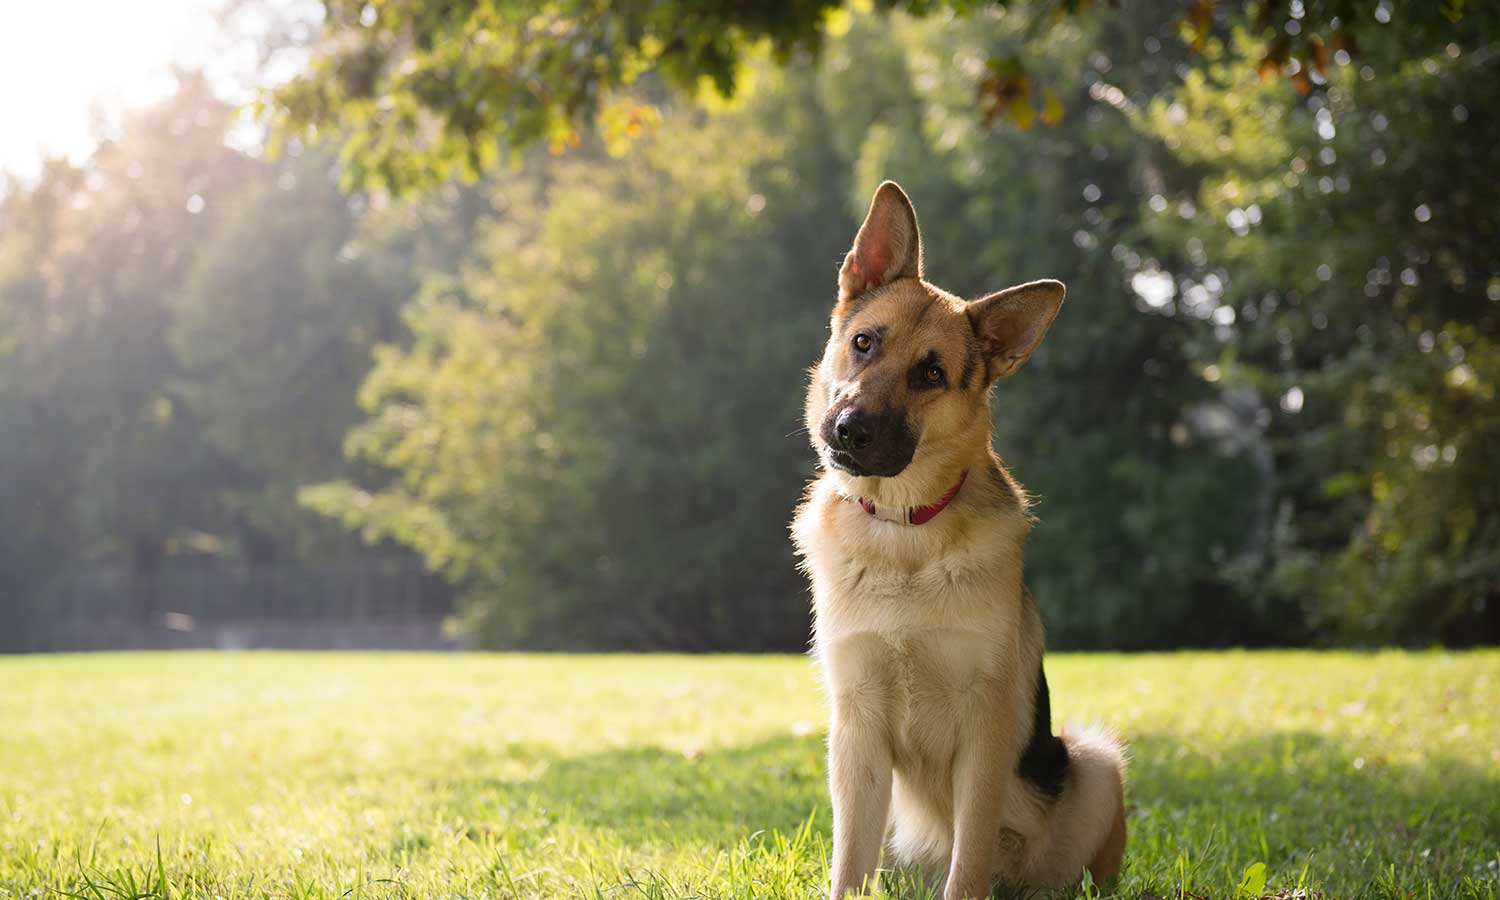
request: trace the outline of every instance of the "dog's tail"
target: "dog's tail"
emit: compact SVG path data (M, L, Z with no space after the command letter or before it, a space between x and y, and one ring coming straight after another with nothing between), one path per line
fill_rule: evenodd
M1061 737L1068 751L1069 762L1062 791L1047 812L1043 836L1028 846L1025 881L1032 885L1050 887L1076 885L1087 867L1096 883L1111 879L1120 872L1126 841L1126 825L1123 801L1126 764L1125 747L1114 733L1100 725L1081 728L1064 728Z

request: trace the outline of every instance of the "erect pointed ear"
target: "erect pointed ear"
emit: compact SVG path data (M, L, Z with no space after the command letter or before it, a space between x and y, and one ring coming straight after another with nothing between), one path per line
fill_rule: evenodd
M1065 286L1057 280L1039 280L1006 289L967 304L966 311L978 337L986 360L989 381L1012 374L1031 356L1059 311L1065 295Z
M917 219L913 206L904 191L893 181L885 181L876 191L867 215L841 268L839 299L844 301L872 288L884 285L902 277L921 277L921 250Z

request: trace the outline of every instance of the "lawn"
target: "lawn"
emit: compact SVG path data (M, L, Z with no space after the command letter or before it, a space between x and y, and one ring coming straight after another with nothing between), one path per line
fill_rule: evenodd
M214 898L821 897L830 820L824 783L822 700L808 659L727 657L185 653L0 658L0 898L64 895L102 900L155 895ZM1116 725L1134 747L1128 799L1131 841L1118 894L1231 898L1266 881L1259 895L1307 889L1338 897L1492 897L1500 886L1500 653L1275 653L1049 656L1055 713L1061 721L1102 718Z

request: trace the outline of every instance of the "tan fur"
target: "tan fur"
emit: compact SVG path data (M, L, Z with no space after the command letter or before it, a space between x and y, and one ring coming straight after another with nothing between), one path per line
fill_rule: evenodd
M815 650L830 697L829 769L834 818L831 896L867 889L885 845L901 864L915 864L944 885L945 900L986 896L998 878L1036 889L1077 883L1088 865L1099 880L1117 873L1124 847L1123 764L1119 742L1097 730L1063 734L1071 760L1060 797L1048 798L1015 773L1031 724L1044 642L1041 618L1022 581L1023 544L1032 525L1027 498L992 449L989 391L993 378L1014 371L1030 354L1061 303L1062 285L1041 281L968 304L921 279L921 246L914 213L899 187L883 184L843 268L831 339L812 375L806 405L807 423L825 470L810 486L791 527L803 566L812 581ZM826 417L852 404L900 410L921 433L910 463L894 477L860 477L831 467L822 432ZM967 480L946 510L922 526L875 519L849 498L866 497L878 505L920 507L943 495L967 469ZM910 384L912 366L932 353L941 361L949 382L944 390L923 390ZM881 328L879 355L856 366L849 336ZM959 384L966 362L975 374Z
M1123 803L1117 811L1110 833L1088 865L1090 871L1099 881L1105 881L1118 875L1122 865L1127 839L1127 827Z

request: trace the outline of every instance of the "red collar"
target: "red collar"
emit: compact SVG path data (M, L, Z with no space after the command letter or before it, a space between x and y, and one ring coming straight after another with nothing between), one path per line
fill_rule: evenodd
M862 497L856 498L861 507L870 515L883 520L912 525L921 525L927 523L945 509L961 489L967 478L966 469L951 489L933 504L912 508L878 508L871 500Z

